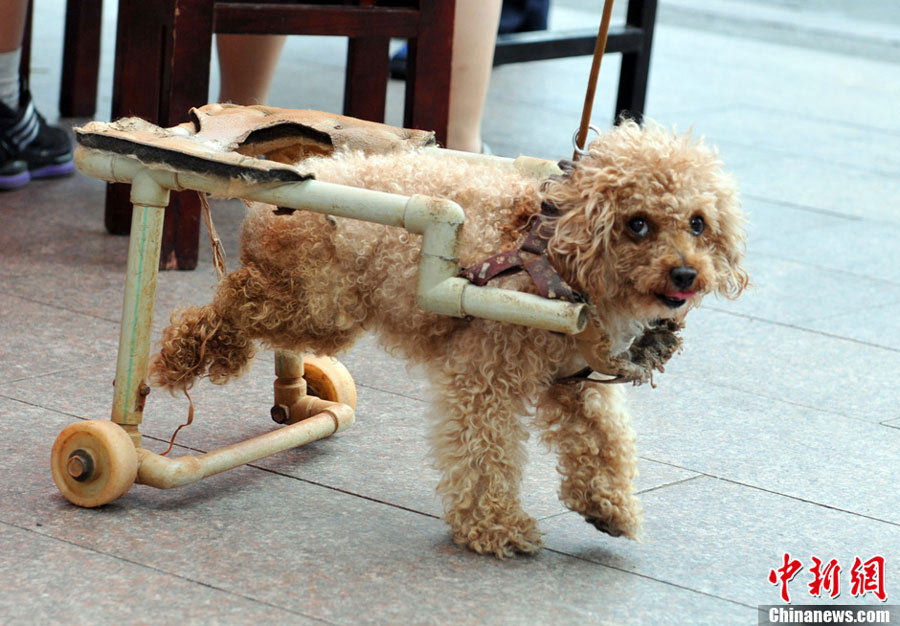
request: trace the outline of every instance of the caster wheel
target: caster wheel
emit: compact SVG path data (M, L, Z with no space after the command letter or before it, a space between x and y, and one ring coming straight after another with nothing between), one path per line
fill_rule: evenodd
M130 436L115 422L97 420L71 424L61 432L54 443L51 455L51 465L54 481L62 494L72 503L84 507L96 507L114 501L128 491L136 479L138 467L137 452Z
M355 409L357 401L355 384L349 372L343 364L335 358L308 355L303 357L304 373L304 378L307 384L307 393L318 397L324 400L346 404Z

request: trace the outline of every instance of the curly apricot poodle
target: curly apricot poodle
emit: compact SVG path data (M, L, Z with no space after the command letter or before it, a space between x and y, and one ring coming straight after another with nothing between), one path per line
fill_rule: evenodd
M635 443L621 385L603 384L577 375L587 368L635 383L647 382L679 348L684 315L710 292L734 299L749 281L741 265L745 242L743 218L732 178L725 173L715 151L687 135L676 135L653 123L641 127L628 120L592 142L585 158L564 167L565 173L540 182L506 167L438 156L428 149L385 155L346 153L304 160L298 165L325 181L395 193L440 196L457 202L466 212L460 255L462 265L473 265L520 242L543 206L551 206L546 256L558 275L590 304L589 330L576 337L501 322L441 316L416 307L415 292L420 238L401 229L296 210L280 211L269 205L251 204L242 232L241 267L223 279L212 303L175 312L151 368L153 383L175 390L189 388L201 374L220 384L244 371L259 341L272 348L331 355L346 349L365 331L377 332L386 347L424 364L434 387L429 431L432 454L441 476L438 488L455 542L475 551L504 557L537 551L543 543L536 521L523 510L519 494L529 418L541 430L544 441L559 454L560 500L600 530L613 536L638 537L642 511L632 489L636 470ZM498 287L537 292L526 272L497 277Z

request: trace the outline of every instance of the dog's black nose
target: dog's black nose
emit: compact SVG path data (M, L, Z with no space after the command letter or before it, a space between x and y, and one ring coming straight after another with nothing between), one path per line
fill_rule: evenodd
M675 287L681 290L686 290L691 287L697 275L697 270L691 267L685 266L678 267L675 267L670 270L670 276Z

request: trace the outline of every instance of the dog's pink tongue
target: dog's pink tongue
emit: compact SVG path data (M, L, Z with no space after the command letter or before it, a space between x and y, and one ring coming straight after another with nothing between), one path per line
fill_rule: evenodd
M671 293L666 293L667 297L686 300L691 298L696 292L673 292Z

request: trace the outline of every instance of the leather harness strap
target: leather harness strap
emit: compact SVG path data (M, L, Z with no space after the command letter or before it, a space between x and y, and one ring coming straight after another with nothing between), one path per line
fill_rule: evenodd
M526 237L518 247L498 253L480 262L462 269L458 275L478 286L483 286L496 277L524 271L528 273L539 295L546 298L567 300L571 302L586 302L587 298L567 284L552 265L547 254L548 242L553 233L552 220L559 217L559 211L554 205L544 201ZM553 384L586 382L604 384L612 384L634 382L630 377L618 376L607 379L588 378L596 371L588 366L577 373L555 380ZM561 160L559 164L564 173L562 177L569 175L575 165L571 162Z
M583 382L602 384L618 384L632 382L635 380L624 376L617 376L607 379L598 379L589 377L597 371L587 367L574 374L564 377L555 379L552 384L567 384Z
M460 276L479 286L483 286L496 277L523 271L528 273L540 296L548 298L567 300L571 302L585 302L586 298L567 284L553 267L547 255L547 243L553 231L548 222L559 216L558 210L548 202L544 202L528 234L519 247L499 253L461 270Z

